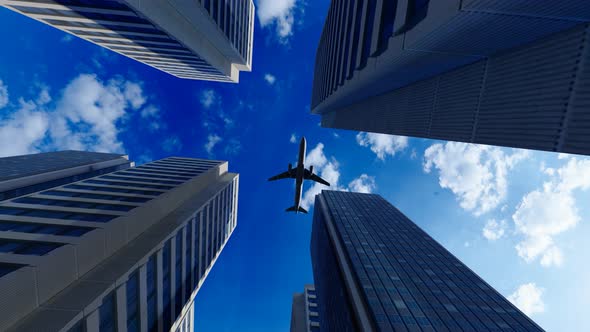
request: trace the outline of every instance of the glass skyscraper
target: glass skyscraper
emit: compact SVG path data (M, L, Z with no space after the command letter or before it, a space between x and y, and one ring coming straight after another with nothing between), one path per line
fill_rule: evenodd
M229 82L238 82L240 71L251 71L254 22L254 5L252 0L206 0L184 1L172 0L160 1L116 0L23 0L0 0L0 5L93 43L180 78Z
M132 167L126 156L69 151L18 157L0 158L4 182L32 176L43 182L47 175L66 170L79 169L94 172L96 165L107 161L125 169L112 169L106 174L76 177L60 177L60 183L0 202L0 295L0 331L193 331L193 301L198 291L236 226L238 174L228 172L228 162L210 160L172 157Z
M343 0L331 2L316 54L311 107L312 113L320 115L324 127L522 148L590 155L590 125L588 107L590 72L590 7L587 0L378 0Z
M494 331L500 330L521 331L543 331L540 327L398 210L379 195L332 191L324 191L316 196L311 245L313 268L321 330L328 331Z

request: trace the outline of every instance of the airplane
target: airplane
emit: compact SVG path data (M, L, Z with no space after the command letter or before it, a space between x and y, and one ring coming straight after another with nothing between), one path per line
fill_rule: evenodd
M313 173L313 166L310 166L308 170L304 166L306 150L306 140L303 136L300 142L298 162L296 168L292 168L292 164L289 163L287 171L272 177L267 180L270 181L275 181L275 180L291 178L296 179L295 205L285 210L287 212L304 213L308 213L305 209L300 206L300 202L302 193L303 180L312 180L330 187L329 183L317 175Z

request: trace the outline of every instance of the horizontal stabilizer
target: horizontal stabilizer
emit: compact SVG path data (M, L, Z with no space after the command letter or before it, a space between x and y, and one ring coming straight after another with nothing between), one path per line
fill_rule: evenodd
M306 213L308 213L307 210L306 210L301 207L300 207L293 206L285 210L287 212L300 212L308 214Z

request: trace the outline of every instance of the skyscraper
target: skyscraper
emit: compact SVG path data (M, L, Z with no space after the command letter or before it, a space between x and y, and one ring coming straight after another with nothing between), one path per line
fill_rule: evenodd
M58 184L52 187L0 202L0 295L0 331L147 331L192 330L194 298L236 226L238 174L228 172L228 162L172 157L65 184ZM74 154L81 163L85 156L93 163L100 154L77 152L11 158L22 162L25 170L32 164L30 160L43 160ZM51 169L58 172L61 167L72 169L72 162L59 163L57 159ZM118 155L103 154L108 159ZM0 165L6 165L5 159L0 159Z
M229 82L239 82L239 71L251 71L254 22L254 5L252 0L210 0L188 1L171 0L161 1L115 0L88 1L84 0L56 0L42 1L0 0L0 5L71 34L180 78Z
M590 114L587 101L590 96L590 31L588 27L590 11L587 0L539 1L517 0L412 0L332 1L317 50L311 108L313 113L321 115L323 127L336 128L503 146L583 154L590 154Z
M317 299L314 285L305 285L303 293L295 293L293 296L290 332L316 332L320 331L319 326L319 316L317 308Z
M536 331L543 330L506 299L399 211L379 195L331 191L324 191L316 196L311 245L311 251L321 330L330 331L474 331L487 330Z

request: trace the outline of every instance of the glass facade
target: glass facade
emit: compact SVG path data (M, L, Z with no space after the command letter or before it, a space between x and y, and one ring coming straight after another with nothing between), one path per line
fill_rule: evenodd
M331 330L336 326L342 331L338 317L356 317L349 314L354 305L363 307L375 329L382 331L401 330L491 330L508 329L522 331L543 331L537 325L398 210L378 195L329 191L323 191L316 199L312 237L312 258L322 330ZM360 302L352 302L345 286L355 288L362 297ZM350 271L343 271L343 266L350 266ZM336 248L341 248L342 252L338 253Z
M157 308L157 267L156 263L157 259L155 255L152 255L149 259L146 265L146 269L147 307L147 328L149 332L156 332L157 330L158 313Z
M174 294L175 302L175 313L178 317L182 309L183 305L182 283L183 279L182 268L182 259L183 255L182 238L182 229L176 234L175 241L175 277L175 296Z
M139 275L137 271L131 274L126 284L127 316L127 332L138 332L140 329L139 299Z
M167 241L163 248L162 253L162 270L163 276L162 281L163 307L163 311L162 318L163 322L164 330L169 330L172 324L171 301L171 246L170 241Z
M99 308L99 332L117 332L116 309L116 303L115 294L111 293L104 298L100 307Z
M338 270L338 266L336 257L333 247L330 242L324 221L320 213L315 212L313 218L311 247L312 263L314 274L314 281L318 298L318 311L321 318L320 326L323 331L332 331L353 332L359 330L353 318L351 305L346 292L342 291L346 288L340 273L333 273ZM318 209L317 203L314 209Z

